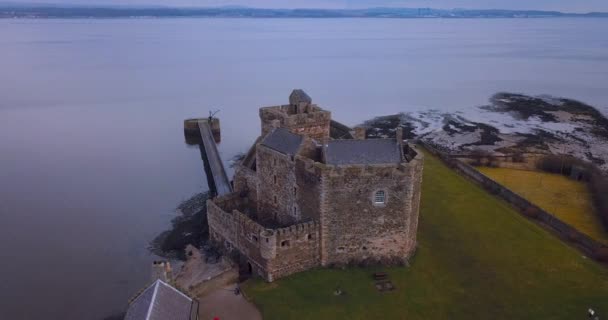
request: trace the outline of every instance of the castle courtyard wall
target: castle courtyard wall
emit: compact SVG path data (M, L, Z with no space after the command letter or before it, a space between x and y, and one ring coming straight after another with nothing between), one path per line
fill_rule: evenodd
M319 243L319 232L318 223L313 221L305 223L298 224L288 227L275 230L276 236L276 256L268 261L268 269L273 280L298 272L320 266Z
M237 210L226 211L231 208L239 207L239 196L235 192L226 196L207 201L207 215L211 242L224 253L238 252L252 268L253 273L258 275L269 281L318 266L320 262L319 251L319 232L318 223L313 221L297 224L285 228L275 229L267 229Z

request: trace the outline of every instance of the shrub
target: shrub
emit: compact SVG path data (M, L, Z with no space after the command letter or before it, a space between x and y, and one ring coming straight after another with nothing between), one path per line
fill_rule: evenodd
M540 210L537 208L533 206L530 206L524 210L524 214L529 217L534 219L538 218L540 214Z
M548 172L553 173L564 174L564 168L569 165L566 162L566 157L562 156L552 155L547 155L540 160L537 165L538 169Z
M608 228L608 197L605 195L608 195L608 177L597 169L598 170L594 170L590 176L589 186L594 204L597 211L604 224L604 226Z
M566 236L569 241L577 243L579 239L578 233L574 231L569 231Z
M605 196L608 194L608 176L600 169L596 165L568 156L547 155L540 160L537 165L537 168L543 171L562 174L568 176L570 176L573 166L577 166L587 173L589 182L588 182L593 202L599 216L603 223L605 228L608 229L608 197Z
M485 165L490 166L497 166L496 159L494 155L490 152L482 149L474 149L469 155L472 160L473 160L472 165L475 166L481 166Z
M519 152L517 152L512 155L512 161L516 163L521 163L525 162L525 158L523 153Z
M596 250L594 256L596 260L604 262L608 262L608 247L603 247Z

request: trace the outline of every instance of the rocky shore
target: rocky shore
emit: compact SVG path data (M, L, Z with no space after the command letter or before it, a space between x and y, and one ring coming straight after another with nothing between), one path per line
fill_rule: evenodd
M171 220L172 228L158 235L151 243L149 249L156 255L167 258L185 260L185 249L187 245L193 245L200 249L208 239L208 234L206 208L206 204L209 194L205 192L197 194L180 204L176 209L176 216Z
M401 113L396 115L383 116L364 122L363 126L367 127L368 137L387 137L394 136L394 128L399 125L403 127L405 137L411 139L420 139L450 153L466 153L476 150L483 150L499 154L530 153L553 154L566 154L592 163L608 171L608 119L596 108L575 100L548 96L530 96L512 93L498 93L490 98L489 104L482 106L450 113L433 110L422 112Z

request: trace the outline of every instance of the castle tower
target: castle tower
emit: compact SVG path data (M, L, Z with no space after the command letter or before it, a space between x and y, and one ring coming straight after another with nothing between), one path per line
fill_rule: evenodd
M286 128L296 134L305 135L317 140L321 140L329 137L330 131L331 113L322 109L313 103L310 96L300 89L294 89L290 95L288 105L265 107L260 109L260 116L262 128L262 137L269 133L277 125L272 125L278 120L279 127Z
M273 230L267 229L262 232L261 235L260 249L260 253L263 258L268 260L276 258L276 235Z

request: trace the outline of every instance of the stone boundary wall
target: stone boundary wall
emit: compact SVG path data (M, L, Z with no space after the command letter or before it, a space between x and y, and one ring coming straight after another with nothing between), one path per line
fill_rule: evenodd
M500 168L506 168L522 170L537 170L537 166L538 164L546 154L534 153L525 153L521 155L523 161L515 161L513 155L493 155L492 158L494 159L493 164ZM469 155L471 154L450 154L450 156L468 164L472 163L476 160ZM489 159L485 159L481 162L488 165Z
M607 246L590 237L563 221L514 192L483 174L471 166L448 155L421 141L418 142L432 154L435 155L447 165L472 180L492 194L501 198L516 208L523 215L534 220L555 233L563 240L573 245L582 251L587 255L595 259L599 259L600 251Z

